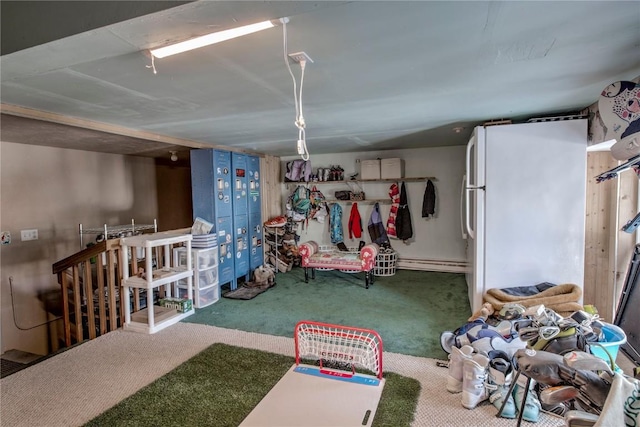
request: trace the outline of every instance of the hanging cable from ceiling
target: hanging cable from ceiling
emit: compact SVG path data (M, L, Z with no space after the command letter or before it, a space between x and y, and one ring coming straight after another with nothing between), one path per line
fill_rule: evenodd
M301 157L305 161L309 160L310 155L306 143L306 125L303 114L302 101L302 95L306 62L313 62L309 56L302 52L287 54L287 26L288 18L280 18L283 25L283 54L285 63L293 81L294 99L296 114L294 123L298 130L297 152ZM289 63L289 58L299 63L301 68L300 88L298 92L296 79Z

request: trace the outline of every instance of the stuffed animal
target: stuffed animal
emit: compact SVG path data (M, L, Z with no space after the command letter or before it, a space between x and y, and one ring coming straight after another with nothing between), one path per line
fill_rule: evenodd
M478 311L471 316L468 320L470 322L477 319L481 319L485 321L486 321L488 317L494 313L494 309L491 303L485 302L479 311Z
M254 283L259 286L265 286L272 287L275 283L275 272L270 266L262 265L254 270Z

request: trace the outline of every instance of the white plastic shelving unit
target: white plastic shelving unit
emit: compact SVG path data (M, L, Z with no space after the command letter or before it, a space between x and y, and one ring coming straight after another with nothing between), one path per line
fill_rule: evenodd
M165 291L170 297L172 284L182 279L186 280L188 298L193 300L193 275L191 253L191 245L192 235L181 231L169 231L122 238L121 242L122 250L122 266L129 266L130 253L136 255L138 247L144 249L145 256L145 277L129 277L129 268L123 268L123 276L122 283L124 294L124 307L125 321L122 329L152 334L178 322L194 313L193 308L186 312L180 312L176 310L153 305L153 290L165 285ZM147 308L131 314L129 301L131 288L147 289ZM184 266L171 265L173 246L184 245L186 249L186 262ZM153 268L152 250L157 247L162 247L164 256L157 259L157 269Z

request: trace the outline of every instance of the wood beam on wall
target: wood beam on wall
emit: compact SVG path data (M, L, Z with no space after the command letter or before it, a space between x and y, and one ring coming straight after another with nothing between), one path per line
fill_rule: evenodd
M593 152L588 154L587 165L588 170L586 215L584 304L592 304L598 309L600 316L609 322L613 321L617 304L624 282L630 258L635 245L635 235L620 231L621 226L636 215L638 208L638 179L632 171L623 172L616 178L597 183L595 178L598 174L617 166L618 162L607 152Z

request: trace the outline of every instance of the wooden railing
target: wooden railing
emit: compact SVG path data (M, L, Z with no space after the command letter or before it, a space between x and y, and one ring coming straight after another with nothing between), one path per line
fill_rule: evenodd
M118 268L121 257L120 239L113 239L100 242L53 264L52 268L53 274L57 275L62 293L64 336L64 341L67 346L97 337L120 327L123 321L122 299L119 298L121 273Z

